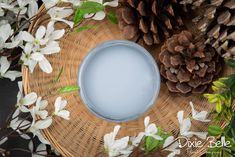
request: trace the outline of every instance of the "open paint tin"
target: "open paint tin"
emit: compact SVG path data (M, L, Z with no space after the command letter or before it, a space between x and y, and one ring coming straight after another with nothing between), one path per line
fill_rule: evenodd
M160 73L155 61L146 49L135 43L123 40L111 40L113 41L106 42L98 46L90 51L83 61L80 67L78 77L78 83L80 87L80 94L83 101L90 111L94 113L97 116L106 120L116 122L123 122L135 119L147 111L154 103L159 93L160 85Z

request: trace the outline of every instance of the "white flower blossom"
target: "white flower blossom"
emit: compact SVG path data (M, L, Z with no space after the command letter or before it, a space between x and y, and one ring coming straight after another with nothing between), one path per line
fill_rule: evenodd
M26 44L23 49L23 52L21 57L21 61L22 61L24 65L28 66L29 69L31 73L33 72L35 67L37 64L37 62L34 58L38 57L36 56L33 54L32 55L33 51L32 53L33 45L30 43L26 43Z
M7 49L11 49L17 47L19 45L19 41L18 40L12 41L11 42L7 41L9 37L13 34L13 31L10 25L10 24L7 23L7 24L0 25L0 50L5 48Z
M67 102L66 100L62 100L61 96L60 98L59 96L56 100L54 105L55 107L54 115L58 116L67 120L69 120L70 112L66 110L64 110L65 106L66 108Z
M22 31L20 35L21 35L21 39L29 43L31 43L36 46L45 45L46 43L46 42L43 38L46 32L46 28L44 26L40 26L37 30L35 36L35 38L33 35L26 31Z
M56 52L52 50L56 49L57 52L57 43L53 49L53 43L44 48L41 52L39 51L33 50L33 45L31 43L27 43L24 48L24 49L23 53L21 57L21 62L22 60L23 64L28 66L31 73L33 72L35 67L37 64L38 63L41 70L47 73L51 73L53 69L50 63L46 58L44 55L45 54L49 54L51 53L47 51L45 51L50 49L52 53Z
M31 108L33 109L30 109L30 112L34 120L36 120L36 116L38 116L42 119L46 119L48 115L48 111L45 110L45 109L47 106L48 105L48 101L44 100L42 100L42 97L38 97L37 102L36 100L36 105Z
M72 15L74 11L73 10L73 9L62 7L54 7L48 10L50 11L46 12L50 15L51 19L51 22L55 22L54 23L58 21L61 22L63 22L70 26L72 29L74 24L72 21L71 21L64 19Z
M91 18L92 16L92 19L97 20L103 20L105 17L106 16L104 11L100 11L96 13L86 14L85 13L84 18ZM103 6L107 6L116 7L118 6L118 0L114 0L107 2L102 1L104 0L88 0L91 1L96 2L102 4Z
M65 31L64 29L56 30L55 30L54 26L54 22L52 22L50 21L47 26L45 38L47 41L47 42L51 42L57 40L58 40L63 37L64 33L65 35Z
M113 132L110 133L105 135L104 138L104 147L107 152L109 156L110 157L121 156L119 155L130 156L128 155L132 152L126 149L128 148L129 137L127 136L123 138L116 140L115 139L118 132L120 128L120 127L118 124L116 127L115 125Z
M155 124L153 123L149 124L150 120L150 117L146 117L144 120L145 132L140 133L139 138L142 136L140 135L145 136L150 136L156 139L157 140L162 140L162 137L161 137L157 135L156 135L158 131L158 130Z
M174 138L173 136L169 136L165 141L163 145L163 148L165 148L164 150L172 152L166 157L174 157L175 155L179 155L180 153L180 149L176 149L179 148L179 144L176 140L174 143Z
M18 107L21 112L30 112L29 108L28 107L36 102L37 98L37 94L34 92L30 93L25 96L23 95L22 82L18 82L19 91L17 95L17 102L16 106Z
M37 121L33 121L29 129L27 130L32 133L33 133L34 136L37 136L40 141L45 144L50 144L43 136L41 133L41 130L45 129L51 126L52 122L52 118L50 117L45 118L47 119Z
M10 3L12 3L12 1L10 0L1 0L0 3L0 16L4 16L5 12L4 9L9 10L13 9L14 7L14 5Z
M208 112L207 111L203 111L199 112L194 109L194 105L191 101L190 104L190 105L192 109L192 118L195 120L203 122L211 122L209 121L211 120L207 119L208 115Z
M12 71L8 70L10 67L10 63L7 59L7 57L0 57L0 78L7 78L11 80L12 81L14 81L16 78L21 77L21 73L17 71Z
M191 138L194 135L202 139L206 139L208 133L206 132L196 132L190 131L191 125L191 123L190 118L188 118L184 119L184 111L179 111L177 115L178 120L180 125L180 135L182 136Z
M55 30L54 28L54 24L53 22L49 22L46 29L44 26L40 26L36 32L35 38L29 33L25 31L20 33L22 34L20 35L23 40L27 42L23 48L24 49L23 53L21 57L21 62L22 60L23 64L28 66L31 73L33 72L36 65L39 64L40 69L47 73L51 73L53 69L50 63L44 55L49 55L60 52L61 48L60 49L59 44L56 40L60 39L63 35L64 35L65 31L64 29L59 30Z
M24 13L25 15L28 10L28 15L30 15L30 13L36 13L38 8L38 5L36 1L34 0L16 0L18 1L10 0L3 0L1 1L0 2L0 16L3 16L4 14L4 9L7 10L11 11L15 14L19 14L20 16L24 16Z

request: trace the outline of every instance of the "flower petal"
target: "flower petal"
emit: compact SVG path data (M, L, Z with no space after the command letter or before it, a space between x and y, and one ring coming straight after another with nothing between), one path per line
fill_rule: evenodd
M166 138L165 143L164 141L163 148L164 148L170 145L170 143L171 145L174 140L174 136L168 136L170 137Z
M92 18L92 19L97 20L103 20L105 17L106 16L104 11L100 11L96 13L95 14Z
M67 20L58 18L54 18L55 21L58 21L63 22L70 26L70 28L73 28L74 24L74 22Z
M34 145L32 140L31 139L28 145L29 150L32 152L34 152Z
M69 118L70 116L70 112L66 110L61 110L63 111L59 111L56 115L67 120L71 119Z
M28 42L33 42L34 41L34 37L29 33L25 31L22 31L20 35L20 38L25 41Z
M116 140L112 147L113 149L117 149L121 150L127 147L129 141L129 137L128 136L123 138L122 138L118 140Z
M27 94L23 99L23 105L26 106L32 105L32 104L36 102L37 98L37 94L34 92Z
M37 138L38 136L39 141L45 144L46 144L50 145L49 141L44 138L42 134L38 131L36 134Z
M31 58L36 61L42 61L44 58L43 54L36 52L35 52L31 54Z
M63 29L59 30L57 30L52 33L50 37L52 41L53 40L57 40L63 37L63 36L65 32L65 30Z
M29 18L33 17L35 14L36 16L36 14L38 11L38 5L36 1L31 1L29 4L27 12Z
M191 123L190 118L185 118L187 119L184 119L180 128L180 132L183 136L183 134L188 132L189 131L191 127Z
M10 24L4 24L6 25L1 25L0 28L1 32L0 30L0 38L2 38L3 42L7 42L5 41L12 35L13 31L11 28Z
M53 118L49 117L48 118L44 120L40 120L35 123L35 127L38 129L45 129L49 127L52 123L52 119Z
M10 67L10 63L7 59L7 57L1 57L0 60L0 74L4 75L3 74L5 73L6 73L6 72L9 68Z
M48 55L60 52L61 48L59 46L58 42L54 41L52 41L46 45L46 47L41 49L41 53L44 54Z
M15 79L22 76L21 72L15 71L10 71L6 72L3 76L3 77L8 78L12 81L15 81Z
M188 133L196 136L201 139L206 139L208 134L208 132L190 132Z
M158 130L155 124L153 124L153 123L149 125L145 130L146 133L151 134L156 134Z
M6 47L4 48L11 49L17 47L19 45L20 41L12 41L14 42L7 43L6 42L4 47Z
M28 61L28 66L31 74L32 73L33 73L35 67L37 63L37 61L31 60Z
M183 123L183 119L184 111L180 111L177 113L177 117L180 125L181 124Z
M118 0L112 0L114 1L106 2L102 5L106 6L117 7L118 5Z
M149 124L150 118L148 115L146 118L145 116L144 123L146 129Z
M44 59L39 62L39 66L44 72L48 73L48 74L52 72L53 69L52 69L51 65L48 60L44 57Z
M62 98L61 97L57 97L57 98L54 105L55 109L55 113L58 113L59 112L61 108L61 104Z
M115 140L115 138L120 129L121 126L120 125L116 125L114 128L113 133L113 140Z
M36 39L42 39L46 32L46 28L44 26L40 26L37 30L36 33L35 37L36 35Z

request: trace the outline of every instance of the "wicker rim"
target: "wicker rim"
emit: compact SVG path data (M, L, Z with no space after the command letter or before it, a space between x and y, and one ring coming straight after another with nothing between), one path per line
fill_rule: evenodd
M165 90L164 84L161 88L160 96L161 100L156 101L159 106L157 107L161 109L161 112L157 111L155 105L154 105L149 112L145 114L156 118L153 118L153 122L160 125L161 124L164 130L168 132L173 132L175 136L175 127L176 127L175 123L176 115L175 116L176 111L172 113L172 111L166 109L171 109L174 107L177 111L177 108L183 107L189 116L189 108L185 106L185 102L189 102L191 99L198 102L202 102L201 106L195 106L196 108L203 109L212 110L212 107L207 105L202 105L206 103L198 97L196 98L193 97L181 99L177 97L173 97L169 96ZM92 148L91 146L86 148L80 148L79 146L84 147L81 145L77 145L76 149L70 149L74 144L69 141L71 145L66 145L65 142L61 142L61 137L55 136L59 134L55 130L61 125L59 121L56 121L56 125L48 129L43 131L43 135L51 142L52 146L56 148L63 156L70 157L76 157L83 156L79 151L83 150L83 153L87 149ZM26 66L22 66L23 81L25 94L30 92L39 90L39 86L35 88L34 83L41 80L35 80L39 77L33 76L36 75L40 75L38 71L32 76ZM133 135L129 132L136 132L136 130L131 129L130 130L130 126L141 126L137 130L140 130L142 126L141 127L143 121L143 117L134 122L126 123L120 123L124 128L120 134L122 135ZM107 133L113 129L114 123L110 123L98 120L93 117L89 115L87 120L88 120L93 118L97 126L103 125L101 126L107 127L100 130L96 130L100 133L98 134L104 135L104 133ZM195 157L200 156L206 152L207 148L207 143L195 154L189 156ZM234 70L230 68L224 68L224 76L229 74L234 73ZM30 25L29 31L32 32L34 28L40 21L35 21ZM161 115L162 112L167 113L164 118L159 121L156 117L157 114ZM173 102L177 103L182 101L182 105L175 106L172 104L173 106L169 108L169 103ZM70 130L69 134L67 132L66 135L67 135L71 134L72 138L71 139L75 136L76 131ZM94 156L93 153L94 150L89 150L87 156L92 157ZM44 7L40 7L39 12L44 11ZM98 149L98 147L94 146L95 149L97 149L97 153L102 149ZM159 48L151 50L155 53ZM220 125L225 128L226 124L224 123ZM99 145L99 148L102 147L102 141ZM69 123L75 123L71 121L67 124L69 127ZM64 131L59 133L64 135ZM182 154L182 156L187 156L187 154ZM116 26L108 25L110 27L114 27ZM202 128L197 125L196 128ZM168 121L174 122L169 124ZM169 116L174 114L174 117ZM87 35L85 32L83 36ZM107 26L107 23L103 24ZM164 96L165 93L168 96ZM173 98L173 101L169 101ZM200 99L200 101L196 100ZM71 107L71 111L73 110ZM101 140L99 139L97 142ZM41 76L45 77L44 75ZM98 28L101 29L103 28ZM90 32L93 33L95 32Z

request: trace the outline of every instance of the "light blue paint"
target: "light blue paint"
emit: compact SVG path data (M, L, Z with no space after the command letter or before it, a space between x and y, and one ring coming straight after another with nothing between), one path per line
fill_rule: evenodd
M152 56L142 47L137 44L128 41L114 40L98 46L90 52L84 60L80 68L78 82L81 89L80 92L82 99L89 109L98 116L107 120L116 122L127 121L134 119L146 112L150 106L154 103L159 92L160 84L160 76L158 68Z

